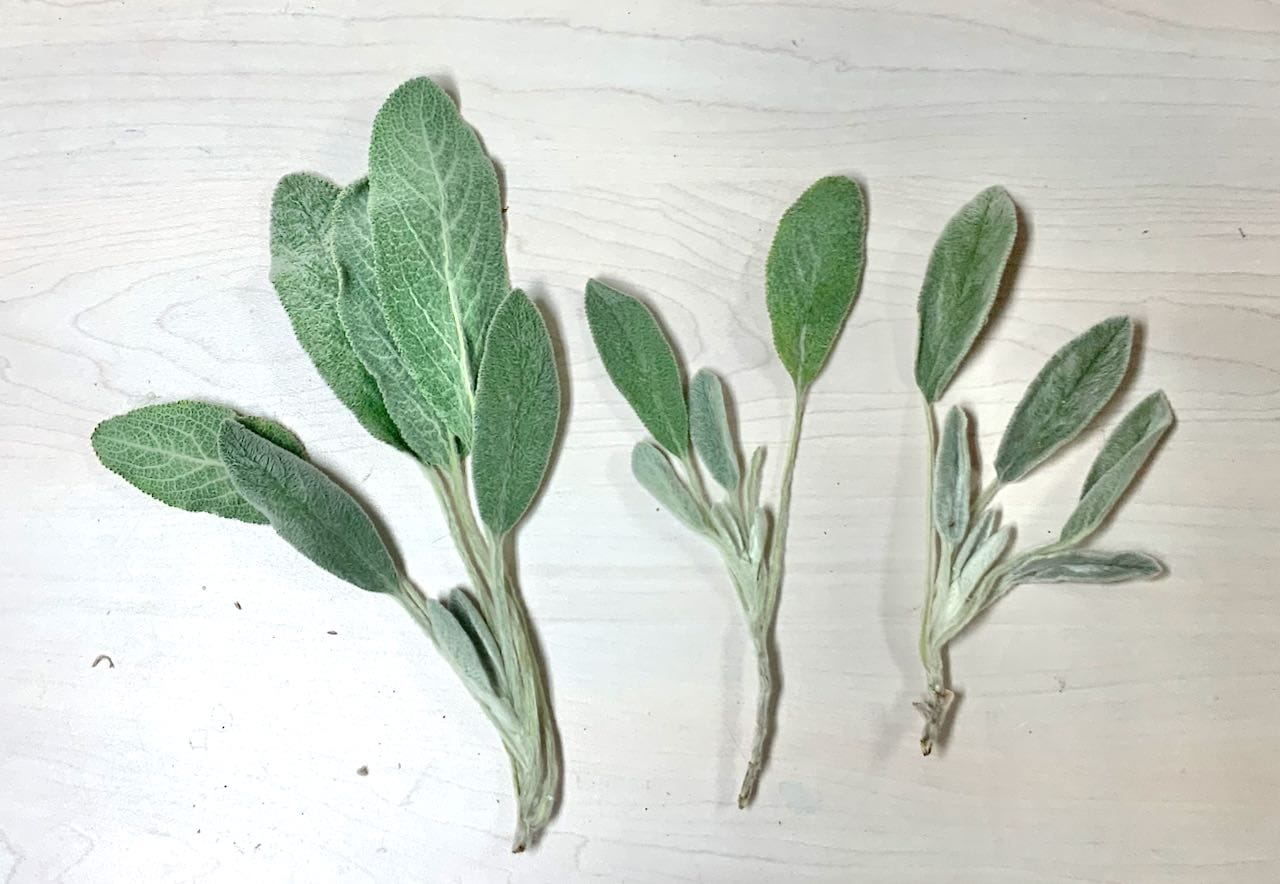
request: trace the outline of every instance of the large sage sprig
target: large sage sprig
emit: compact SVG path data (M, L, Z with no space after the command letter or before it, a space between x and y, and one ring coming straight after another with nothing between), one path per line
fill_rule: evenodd
M790 436L782 470L780 499L771 524L770 511L759 499L765 448L756 448L744 472L729 424L721 380L703 368L689 382L687 399L673 349L650 310L639 301L593 279L586 288L586 308L591 332L608 373L654 439L636 444L630 461L637 481L686 526L707 538L721 554L742 608L757 653L759 688L753 749L737 801L742 808L752 799L767 752L777 691L773 631L778 606L794 474L809 389L827 359L857 297L865 261L865 203L859 186L846 177L827 177L814 184L783 214L766 263L766 297L776 351L793 381L794 397ZM718 491L702 482L698 460L714 480Z
M1163 391L1150 394L1119 423L1094 461L1075 508L1056 541L1013 553L1011 526L998 527L999 512L991 506L1001 487L1019 480L1078 435L1092 422L1118 389L1130 362L1133 332L1131 319L1120 316L1102 321L1059 349L1034 379L1011 416L994 461L996 477L975 496L978 470L972 462L968 414L959 406L951 406L938 438L934 409L986 323L1016 237L1017 219L1013 202L1000 187L983 191L949 221L933 251L919 298L919 336L914 374L923 399L928 445L926 526L928 567L919 648L926 675L926 696L916 705L926 719L920 747L927 756L938 740L955 695L947 685L943 657L947 644L985 610L1017 585L1029 583L1110 583L1156 577L1163 569L1158 561L1144 553L1100 551L1080 548L1118 503L1173 421L1173 413Z
M512 764L518 807L514 851L521 851L542 832L553 813L560 782L558 742L544 673L509 564L510 538L542 484L558 429L561 391L548 330L537 308L508 282L498 184L493 165L447 95L429 80L417 78L396 89L376 116L370 149L370 176L341 189L318 176L299 173L282 178L273 197L271 219L271 279L301 345L329 386L371 434L418 461L441 504L472 586L432 598L412 585L360 503L308 461L298 439L278 424L193 400L145 407L105 421L94 431L93 446L103 463L134 485L170 505L273 526L279 535L323 569L360 588L397 598L423 628L499 732Z

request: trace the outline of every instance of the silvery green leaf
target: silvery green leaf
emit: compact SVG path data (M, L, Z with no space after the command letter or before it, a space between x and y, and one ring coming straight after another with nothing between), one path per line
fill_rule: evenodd
M982 579L998 561L1007 548L1012 536L1010 527L1005 526L978 545L953 581L953 601L958 605L963 603L977 587Z
M332 574L360 588L373 592L395 593L399 587L399 573L388 550L365 510L346 492L313 465L256 434L231 419L223 421L218 436L218 452L238 493L267 517L278 534L302 554Z
M754 512L750 530L748 556L749 560L753 562L764 562L764 552L769 530L768 513L762 508L757 508Z
M633 473L642 486L663 506L687 526L700 533L705 533L708 529L696 501L687 485L676 473L666 455L652 443L640 442L633 447L631 462Z
M284 176L274 191L271 209L270 242L271 259L270 278L295 333L296 338L330 388L374 437L402 448L403 443L385 408L376 382L353 351L338 316L339 277L328 248L328 223L340 190L330 182L313 174L297 173Z
M730 492L737 489L740 478L740 468L737 450L730 431L722 383L714 373L704 369L695 374L689 386L689 422L693 444L701 460L717 483Z
M711 511L712 519L718 528L721 534L732 542L734 549L740 553L745 551L747 546L747 540L744 536L729 506L723 500L712 504Z
M940 398L967 355L988 318L1016 236L1017 216L1013 202L1002 188L992 187L983 191L959 211L947 224L933 250L918 302L919 325L915 373L918 386L927 401L932 403Z
M956 553L953 566L953 573L959 573L964 567L975 549L989 538L993 534L997 512L988 508L980 517L977 522L971 525L961 545Z
M1002 439L995 462L997 474L1004 483L1016 481L1081 432L1113 396L1123 378L1129 362L1133 332L1131 319L1118 315L1099 323L1065 345L1052 356L1030 385L1015 410Z
M304 452L301 442L287 429L262 417L238 416L232 409L198 401L187 400L142 407L99 423L90 440L100 463L143 492L168 505L190 511L210 513L256 524L266 524L266 518L236 490L218 453L218 434L224 421L235 418L257 434L302 456Z
M368 184L366 179L360 179L343 190L335 204L329 227L328 246L339 273L338 315L352 348L378 386L385 406L406 446L426 465L442 466L449 462L453 442L449 433L431 411L426 398L419 390L390 334L377 292L372 232L368 215Z
M755 510L759 505L760 494L765 456L765 446L758 446L754 450L750 459L745 480L744 493L744 509L748 512Z
M499 676L501 657L497 642L488 623L476 603L468 592L457 587L442 598L441 603L455 618L472 639L479 653L492 682L496 686L500 680Z
M586 290L586 312L592 336L609 376L657 442L665 449L682 458L688 451L689 419L679 368L670 344L651 311L643 303L596 280L589 280Z
M953 406L948 412L940 439L935 465L933 521L939 535L953 545L962 541L968 528L971 500L972 477L968 417L960 406Z
M526 512L543 481L558 428L560 409L560 386L549 334L541 314L524 293L515 289L499 308L490 327L477 389L475 440L472 473L478 509L485 524L497 535L509 531Z
M818 180L796 200L781 218L767 259L766 274L767 309L771 319L775 349L799 390L808 387L824 365L857 297L865 260L866 209L862 192L858 185L846 177L832 176Z
M489 670L473 637L450 609L433 599L427 598L425 602L425 610L432 634L439 650L470 690L479 689L489 694L497 693Z
M1091 535L1117 504L1172 423L1174 414L1162 390L1150 395L1129 412L1109 437L1094 463L1086 479L1079 502L1063 528L1060 539L1065 543L1075 543Z
M453 101L432 81L423 78L406 81L386 100L375 118L369 156L369 214L373 230L378 288L388 327L431 410L468 451L472 442L475 381L488 328L496 309L510 292L504 251L500 197L495 170L472 129L462 119Z
M1012 582L1016 584L1041 583L1072 583L1105 584L1142 579L1152 579L1160 575L1163 569L1159 561L1143 553L1129 551L1117 552L1090 550L1071 550L1066 552L1030 559L1012 571Z

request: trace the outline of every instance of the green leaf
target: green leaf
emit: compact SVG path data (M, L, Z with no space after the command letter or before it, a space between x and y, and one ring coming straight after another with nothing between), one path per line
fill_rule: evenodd
M407 446L425 465L443 466L449 462L453 444L452 437L432 412L426 398L420 391L391 336L377 292L372 231L368 216L368 184L366 179L360 179L343 190L335 204L329 226L328 245L339 273L340 288L338 314L350 344L367 371L375 379L387 411Z
M983 543L991 536L995 529L996 511L992 509L986 509L976 522L971 525L961 545L956 553L953 566L953 573L959 573L963 569L975 549Z
M385 408L377 385L351 348L338 316L339 275L327 248L328 222L340 189L319 176L299 173L285 176L277 186L272 200L270 239L271 262L270 279L289 318L296 338L330 388L374 437L400 448L404 446Z
M450 609L433 599L427 598L425 602L425 611L433 637L440 651L470 691L479 690L489 694L496 693L491 671L485 662L473 637Z
M737 450L730 431L722 383L715 374L704 369L697 372L689 385L689 421L692 440L697 453L712 476L722 487L731 492L737 489L740 479L740 468Z
M697 503L687 485L675 472L666 455L652 443L640 442L633 447L631 462L633 473L642 486L662 505L688 527L700 533L706 533L708 529Z
M560 388L550 337L542 315L522 291L514 290L498 310L490 327L477 389L475 440L472 471L478 509L486 525L499 536L508 531L521 519L541 486L556 436L560 411Z
M1008 546L1012 536L1011 529L1006 525L977 545L954 581L957 591L956 595L962 601L972 593L982 579L998 561Z
M917 385L928 402L935 402L941 397L973 345L989 316L1016 236L1017 216L1013 202L1003 188L993 187L985 190L967 204L949 221L933 249L918 302L919 325L915 371Z
M763 468L766 450L764 446L757 446L753 451L748 466L744 487L744 512L750 512L758 509L763 473Z
M1027 561L1014 570L1011 576L1014 584L1049 583L1107 584L1142 579L1152 579L1160 575L1163 569L1159 561L1146 554L1132 551L1116 552L1089 550L1073 550Z
M256 524L266 524L266 518L237 492L218 453L217 441L222 422L238 416L232 409L197 401L187 400L141 407L104 421L95 428L90 441L101 463L138 489L164 503L184 510L209 513ZM304 452L301 442L287 429L264 418L241 416L237 419L254 432L302 456Z
M596 280L589 280L586 291L586 312L591 333L610 378L631 405L641 421L661 446L682 458L688 453L689 421L680 372L671 346L652 313L643 303Z
M365 510L347 493L316 467L229 419L222 423L218 436L218 452L238 493L266 516L277 533L306 557L335 576L367 591L393 593L399 589L399 573L387 548Z
M475 381L488 328L499 305L510 292L504 251L500 196L495 170L473 130L462 119L452 99L430 80L422 78L406 82L387 99L375 118L369 157L370 179L369 212L374 236L378 289L390 331L431 410L461 442L465 453L472 444Z
M456 619L472 640L488 673L490 683L496 687L501 683L500 673L501 657L497 642L486 620L475 601L467 591L458 588L451 591L441 599L441 603Z
M1122 380L1129 363L1133 333L1131 319L1118 315L1099 323L1065 345L1053 355L1032 382L1014 412L1000 444L995 463L998 478L1005 483L1016 481L1081 432L1113 396Z
M1077 543L1093 533L1118 503L1173 421L1173 411L1163 391L1157 391L1138 404L1121 422L1107 440L1087 476L1078 504L1063 528L1060 540L1065 543Z
M820 179L800 196L781 218L768 256L766 268L767 307L772 323L775 349L799 389L807 388L825 364L857 296L865 262L866 209L860 186L846 177L833 176Z
M968 528L971 503L972 476L969 437L969 423L966 413L958 406L953 406L948 413L941 436L935 465L933 521L939 535L953 545L961 542Z

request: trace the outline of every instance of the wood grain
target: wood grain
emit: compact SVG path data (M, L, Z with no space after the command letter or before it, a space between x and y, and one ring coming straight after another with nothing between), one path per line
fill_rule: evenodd
M0 5L0 617L0 873L10 881L686 881L1267 882L1280 879L1277 533L1280 472L1280 12L1272 2L713 2L466 4L60 2L7 0ZM569 432L548 489L520 537L523 581L551 666L567 766L564 804L547 840L529 856L505 853L513 812L507 770L492 730L403 612L340 586L256 528L169 510L130 490L94 462L87 440L96 421L142 403L194 395L281 418L385 515L419 584L444 589L463 578L441 519L416 473L345 414L298 349L266 282L268 196L280 174L310 168L346 181L364 170L368 126L383 96L418 73L449 83L505 176L512 276L552 312L573 380ZM1171 575L1148 586L1022 588L955 645L950 663L962 698L942 757L922 760L916 750L923 451L911 373L915 296L933 238L952 211L983 186L999 182L1016 197L1027 228L1014 288L952 391L973 407L988 456L1024 385L1051 350L1092 321L1124 311L1141 321L1141 362L1119 406L1163 386L1180 419L1155 465L1100 540L1165 556ZM582 283L597 274L657 304L691 367L712 366L730 381L746 442L778 446L786 429L788 378L771 353L761 280L770 234L780 212L813 179L833 172L858 176L870 194L869 264L862 299L811 401L778 635L785 682L777 741L754 809L739 813L732 800L748 749L754 685L746 633L714 555L645 498L625 466L640 427L608 382L585 332ZM1100 440L1094 434L1009 494L1005 511L1031 539L1057 527Z

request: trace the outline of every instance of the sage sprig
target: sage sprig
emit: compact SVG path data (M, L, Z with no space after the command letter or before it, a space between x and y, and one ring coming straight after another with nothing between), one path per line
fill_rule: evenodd
M1174 420L1164 392L1153 392L1126 416L1107 440L1088 475L1077 504L1056 541L1012 552L1012 526L998 527L1000 512L991 505L1002 487L1020 480L1087 428L1118 390L1131 358L1133 326L1129 317L1113 317L1098 323L1056 351L1030 385L1009 420L994 461L996 477L977 494L977 469L971 461L972 440L967 412L957 404L948 409L939 438L934 409L969 352L990 313L1018 230L1014 203L1000 187L984 190L949 221L933 250L919 298L919 331L915 375L923 400L928 441L926 593L919 644L927 685L925 699L916 705L926 719L920 747L927 756L937 742L955 696L946 682L943 657L947 644L984 611L1018 584L1067 582L1103 584L1157 577L1163 569L1157 560L1141 552L1082 549L1081 545L1113 510Z
M274 194L271 216L271 279L299 342L331 389L373 436L416 459L436 492L472 585L434 599L413 586L362 505L308 460L298 439L278 424L215 405L185 401L145 407L105 421L94 431L93 446L102 463L139 488L171 506L272 526L283 539L319 566L356 587L398 599L427 633L496 728L510 758L518 804L515 852L537 839L554 811L561 776L556 732L544 673L508 560L512 534L541 487L558 432L561 392L550 336L538 308L508 281L501 208L495 167L449 97L430 80L415 79L396 89L376 116L370 148L370 175L343 188L306 172L284 176Z
M642 302L593 279L586 288L586 310L591 332L608 374L654 439L637 443L632 452L632 469L637 481L683 524L708 539L721 554L744 614L757 654L759 688L753 749L738 797L739 808L751 802L767 754L777 690L773 633L779 599L795 469L808 393L830 354L857 297L865 261L865 203L859 186L847 177L827 177L812 185L782 216L766 264L766 298L776 352L793 381L794 407L777 508L773 511L759 500L764 447L756 448L745 471L728 419L722 382L704 368L690 380L687 399L674 351L654 316ZM719 488L710 488L702 481L699 462Z

